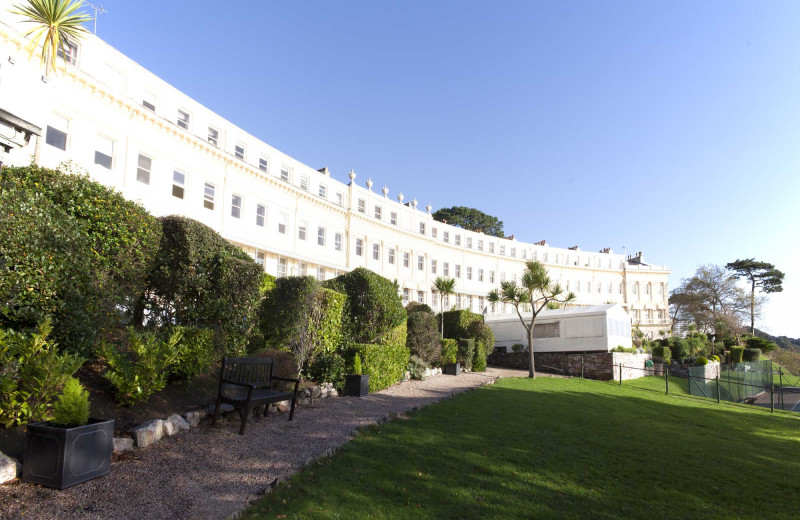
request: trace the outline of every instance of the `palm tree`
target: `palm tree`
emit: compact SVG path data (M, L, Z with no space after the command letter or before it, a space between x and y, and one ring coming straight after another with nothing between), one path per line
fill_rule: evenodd
M544 265L537 261L526 262L526 269L521 278L519 285L514 281L501 282L501 287L490 292L487 299L493 303L499 302L512 304L527 333L530 368L529 367L529 378L536 378L534 360L534 328L537 317L542 310L549 308L550 303L565 304L573 301L576 297L574 293L570 292L565 295L563 290L559 284L551 280ZM529 322L523 318L520 307L526 311L529 307L532 314Z
M443 303L444 297L454 293L455 285L455 279L444 277L437 277L434 282L433 288L439 292L440 298L440 306L442 315L441 324L442 339L443 339L444 321L444 310Z
M81 25L92 19L87 13L77 12L83 5L83 0L28 0L24 3L15 5L10 12L27 18L23 21L37 25L24 36L33 35L29 47L30 55L34 53L35 49L41 46L41 61L45 66L47 76L56 69L58 52L61 51L65 64L69 50L68 43L80 40L88 31Z

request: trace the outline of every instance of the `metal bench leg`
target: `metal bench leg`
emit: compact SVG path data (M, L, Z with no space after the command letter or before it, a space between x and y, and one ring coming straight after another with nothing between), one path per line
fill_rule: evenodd
M214 426L216 423L221 407L221 399L222 398L218 397L216 403L211 425Z
M241 423L239 433L239 435L243 435L245 431L246 424L249 414L250 410L250 406L248 405L243 408L240 413L241 417Z
M293 398L291 404L289 417L289 421L292 421L293 419L294 414L295 410L296 398Z

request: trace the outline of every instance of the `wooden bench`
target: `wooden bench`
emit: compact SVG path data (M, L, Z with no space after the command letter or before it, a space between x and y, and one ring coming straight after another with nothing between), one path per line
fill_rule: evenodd
M229 404L240 411L241 418L240 435L244 434L247 420L251 410L257 406L264 405L264 416L268 415L269 404L277 403L291 399L291 404L289 420L293 420L299 383L299 379L285 378L273 376L274 358L232 358L224 357L222 364L217 401L212 421L212 427L216 423L222 403ZM294 382L294 394L274 389L274 381L281 381Z

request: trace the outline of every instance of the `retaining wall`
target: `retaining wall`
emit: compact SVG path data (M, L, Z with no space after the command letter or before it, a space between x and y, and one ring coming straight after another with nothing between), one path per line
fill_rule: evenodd
M643 370L635 370L645 368L645 362L651 358L650 353L640 354L609 352L577 353L563 353L543 352L535 354L535 364L536 370L555 372L578 377L581 375L581 362L583 358L583 374L585 378L602 380L619 379L619 364L623 365L622 380L636 379L648 375L653 375L653 369ZM495 352L488 357L488 364L510 368L529 369L529 352L511 353Z

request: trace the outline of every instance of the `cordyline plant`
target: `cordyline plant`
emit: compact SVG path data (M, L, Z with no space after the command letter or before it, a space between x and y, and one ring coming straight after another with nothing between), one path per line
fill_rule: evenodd
M454 293L455 287L455 279L446 277L437 277L434 282L433 287L435 290L439 292L440 300L441 318L441 329L442 339L444 339L443 335L444 327L444 313L445 311L443 303L445 297Z
M574 293L570 292L565 295L561 285L551 280L544 265L537 261L526 262L526 268L518 284L516 281L507 281L501 282L499 290L494 288L488 295L489 302L511 304L514 308L527 333L528 348L530 359L529 378L536 378L534 359L534 329L537 317L543 310L547 309L549 304L566 304L572 302L576 297ZM530 309L531 315L528 321L522 314Z
M26 37L33 35L28 47L31 55L41 46L41 61L45 66L47 75L56 70L58 52L60 51L66 64L69 48L69 43L79 41L88 31L81 25L91 20L90 15L78 11L83 5L83 0L27 0L27 2L15 5L10 12L25 17L24 22L36 25L27 33Z

